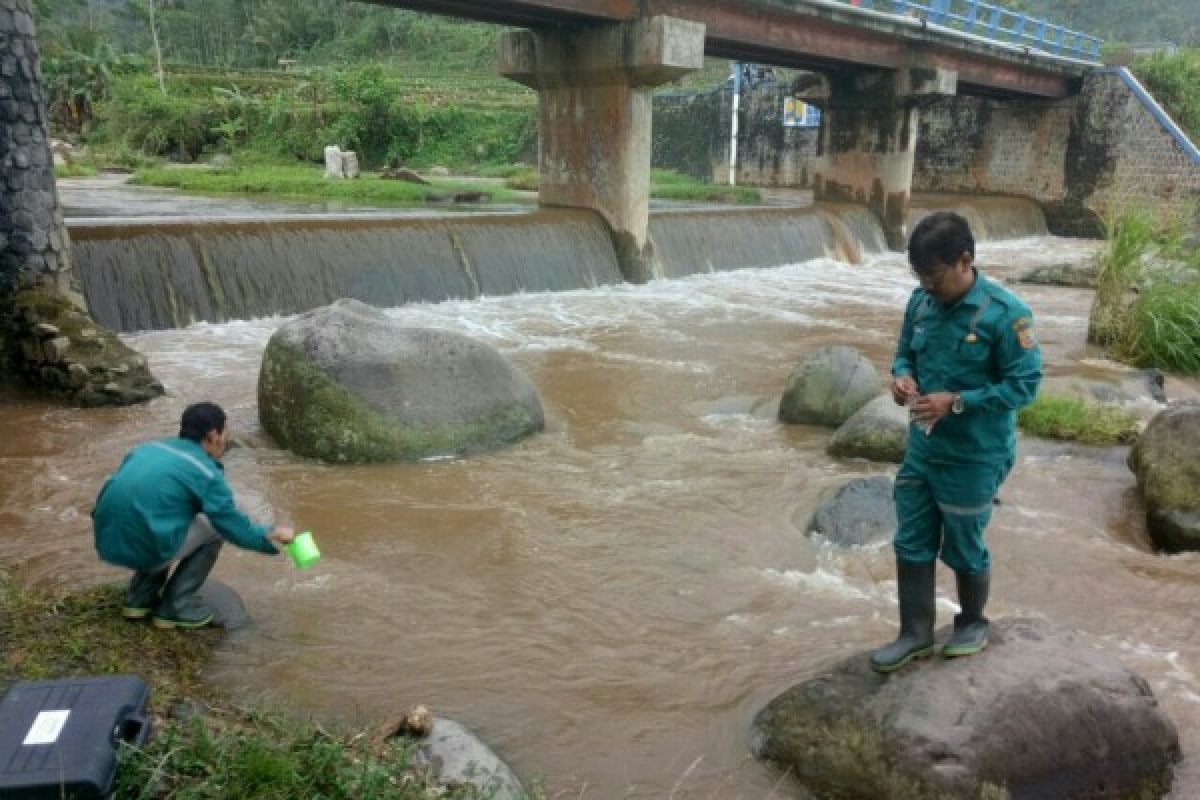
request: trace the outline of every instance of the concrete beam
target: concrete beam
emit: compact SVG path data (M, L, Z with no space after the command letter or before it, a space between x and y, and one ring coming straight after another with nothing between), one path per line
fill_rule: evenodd
M541 205L583 208L599 211L611 227L623 272L629 281L644 282L660 274L648 233L652 119L652 87L703 67L704 27L697 23L662 16L627 23L507 34L501 39L499 73L539 91L539 192Z
M845 4L785 3L780 0L645 0L647 13L664 14L704 22L708 33L707 55L796 68L822 70L872 67L897 70L918 62L957 73L960 90L1063 98L1074 94L1087 66L1047 57L1002 44L964 38L913 19L866 13Z

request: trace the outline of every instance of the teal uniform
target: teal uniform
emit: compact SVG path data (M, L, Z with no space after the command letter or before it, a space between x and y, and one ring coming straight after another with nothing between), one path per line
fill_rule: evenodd
M939 556L953 570L974 575L990 569L990 555L982 537L991 516L994 497L1016 459L1016 411L1034 401L1042 375L1042 357L1033 330L1032 313L1023 301L976 270L976 282L965 296L947 309L923 289L914 290L908 305L892 369L893 376L912 375L922 395L948 391L962 396L963 412L942 417L928 435L915 424L910 427L906 457L896 477L895 500L898 522L895 549L898 560L916 564L933 563Z
M237 509L232 492L225 479L222 464L213 458L196 442L181 437L142 444L130 451L115 474L107 481L99 494L93 514L94 541L99 557L109 563L141 571L155 570L175 558L187 537L189 527L198 513L204 513L221 537L240 547L268 554L277 554L277 550L267 537L271 527L254 524Z

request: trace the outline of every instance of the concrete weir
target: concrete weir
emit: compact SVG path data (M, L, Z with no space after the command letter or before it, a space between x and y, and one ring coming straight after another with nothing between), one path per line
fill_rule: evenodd
M341 215L207 220L136 219L76 220L70 223L77 273L92 313L99 322L120 331L175 328L202 321L215 322L303 312L346 296L381 307L537 291L584 289L624 282L615 242L605 221L597 213L579 210L544 209L525 214L475 214L428 218ZM860 205L824 204L811 208L771 208L659 211L649 216L648 231L656 243L660 276L673 279L716 270L779 266L823 257L857 264L888 249L885 233L875 213ZM1045 221L1035 203L1015 199L919 196L914 206L925 211L952 207L966 215L986 239L1045 233Z

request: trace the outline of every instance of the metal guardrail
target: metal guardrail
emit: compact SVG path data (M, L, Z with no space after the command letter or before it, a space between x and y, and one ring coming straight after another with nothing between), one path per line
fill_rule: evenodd
M908 16L919 16L934 24L951 28L998 41L1029 46L1054 54L1096 61L1100 59L1103 40L1011 9L978 0L868 0L843 0L857 7Z

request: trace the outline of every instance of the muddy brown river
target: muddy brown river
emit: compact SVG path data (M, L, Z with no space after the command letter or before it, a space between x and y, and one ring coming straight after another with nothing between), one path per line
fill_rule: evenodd
M323 719L367 724L418 701L477 730L525 779L541 779L550 798L781 798L801 796L797 787L748 755L750 720L770 698L831 662L892 639L896 614L892 556L889 547L834 551L806 535L819 495L852 476L888 472L885 467L833 461L823 453L830 430L778 425L774 415L787 373L806 351L829 342L855 345L886 369L911 279L899 255L855 265L821 260L774 269L716 273L650 284L409 306L388 312L407 323L454 330L492 343L526 371L541 391L548 422L546 432L506 450L462 460L372 467L324 467L273 448L256 423L255 386L261 353L279 318L130 335L171 394L144 407L87 411L60 408L9 395L1 421L0 564L33 583L66 588L121 576L94 560L88 516L97 488L128 448L148 437L173 435L183 406L205 398L224 404L245 444L226 457L231 480L248 508L313 530L325 554L317 568L299 573L286 562L226 548L215 574L243 594L256 624L218 651L211 680L247 702L264 702ZM995 561L992 616L1039 615L1088 633L1146 678L1180 730L1185 754L1173 799L1200 798L1200 555L1154 555L1124 449L1088 449L1025 439L989 534ZM1051 375L1112 376L1122 370L1084 346L1089 291L1020 287L1036 313ZM982 246L980 261L1008 268L1086 258L1094 243L1038 237ZM954 612L952 574L941 570L941 624ZM1169 380L1169 394L1195 394L1195 386Z

